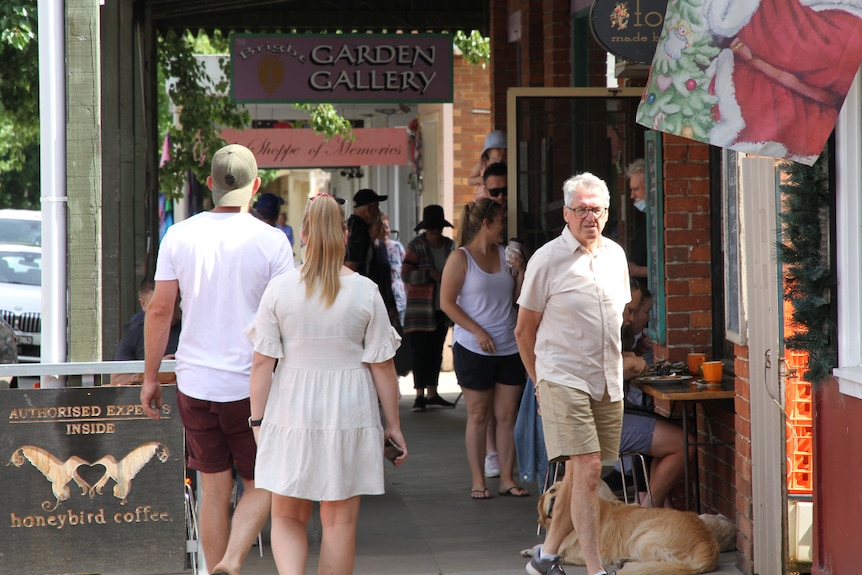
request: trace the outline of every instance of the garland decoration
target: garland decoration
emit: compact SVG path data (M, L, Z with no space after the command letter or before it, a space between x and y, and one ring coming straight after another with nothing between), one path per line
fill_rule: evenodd
M780 185L783 201L780 217L783 224L783 243L777 247L784 266L784 285L785 297L793 306L793 319L801 328L799 332L784 339L787 349L808 351L809 364L803 378L816 385L829 376L835 364L835 350L833 338L835 323L832 318L831 290L837 283L829 264L828 222L830 199L828 154L825 150L813 167L790 161L783 170L790 176Z

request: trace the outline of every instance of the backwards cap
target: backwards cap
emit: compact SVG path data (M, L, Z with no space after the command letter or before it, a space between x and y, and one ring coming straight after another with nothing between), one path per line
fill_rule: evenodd
M254 182L258 172L256 160L251 151L239 144L230 144L218 150L213 158L211 169L213 202L216 206L233 207L242 207L248 205L252 195Z

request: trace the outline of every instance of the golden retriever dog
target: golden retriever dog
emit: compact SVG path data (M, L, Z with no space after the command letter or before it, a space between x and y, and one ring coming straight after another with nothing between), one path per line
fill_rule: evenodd
M609 489L600 496L600 519L599 550L602 561L607 564L622 565L619 575L691 575L713 571L718 564L719 548L714 532L696 514L667 508L654 508L626 504L606 495ZM585 564L576 532L574 530L564 538L559 550L563 562L580 565ZM560 484L556 483L540 496L538 505L539 521L546 529L550 527L549 510Z

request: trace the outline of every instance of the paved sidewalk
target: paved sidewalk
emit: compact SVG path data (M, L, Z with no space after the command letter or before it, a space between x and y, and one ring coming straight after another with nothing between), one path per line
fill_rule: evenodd
M469 499L470 477L463 442L466 413L462 399L454 409L432 407L421 413L410 412L413 400L412 380L404 377L401 382L402 398L400 408L403 429L411 455L403 467L386 466L386 495L363 498L359 521L355 575L524 575L527 559L520 557L520 551L542 541L536 533L536 484L525 485L532 494L526 498L496 497L499 480L490 478L488 486L494 496L491 500L477 501ZM267 534L264 532L264 557L260 558L256 546L249 555L241 575L277 575ZM316 508L309 529L309 559L306 575L316 574L320 537L320 526ZM453 372L443 372L439 392L454 402L459 392ZM735 554L722 554L719 575L742 575L734 568ZM587 575L584 567L566 566L567 575Z

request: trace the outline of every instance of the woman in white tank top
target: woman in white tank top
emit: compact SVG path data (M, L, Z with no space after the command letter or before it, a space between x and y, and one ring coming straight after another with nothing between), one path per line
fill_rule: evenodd
M514 336L516 313L514 306L524 277L524 264L521 258L515 268L507 263L502 243L505 227L503 207L493 199L483 198L465 206L460 222L459 247L447 260L441 283L441 309L455 322L453 354L456 374L464 395L468 416L465 435L466 448L472 476L471 498L479 500L490 499L491 493L486 484L484 468L486 430L492 413L496 420L496 439L500 468L499 496L525 497L529 494L514 481L514 425L526 377Z

